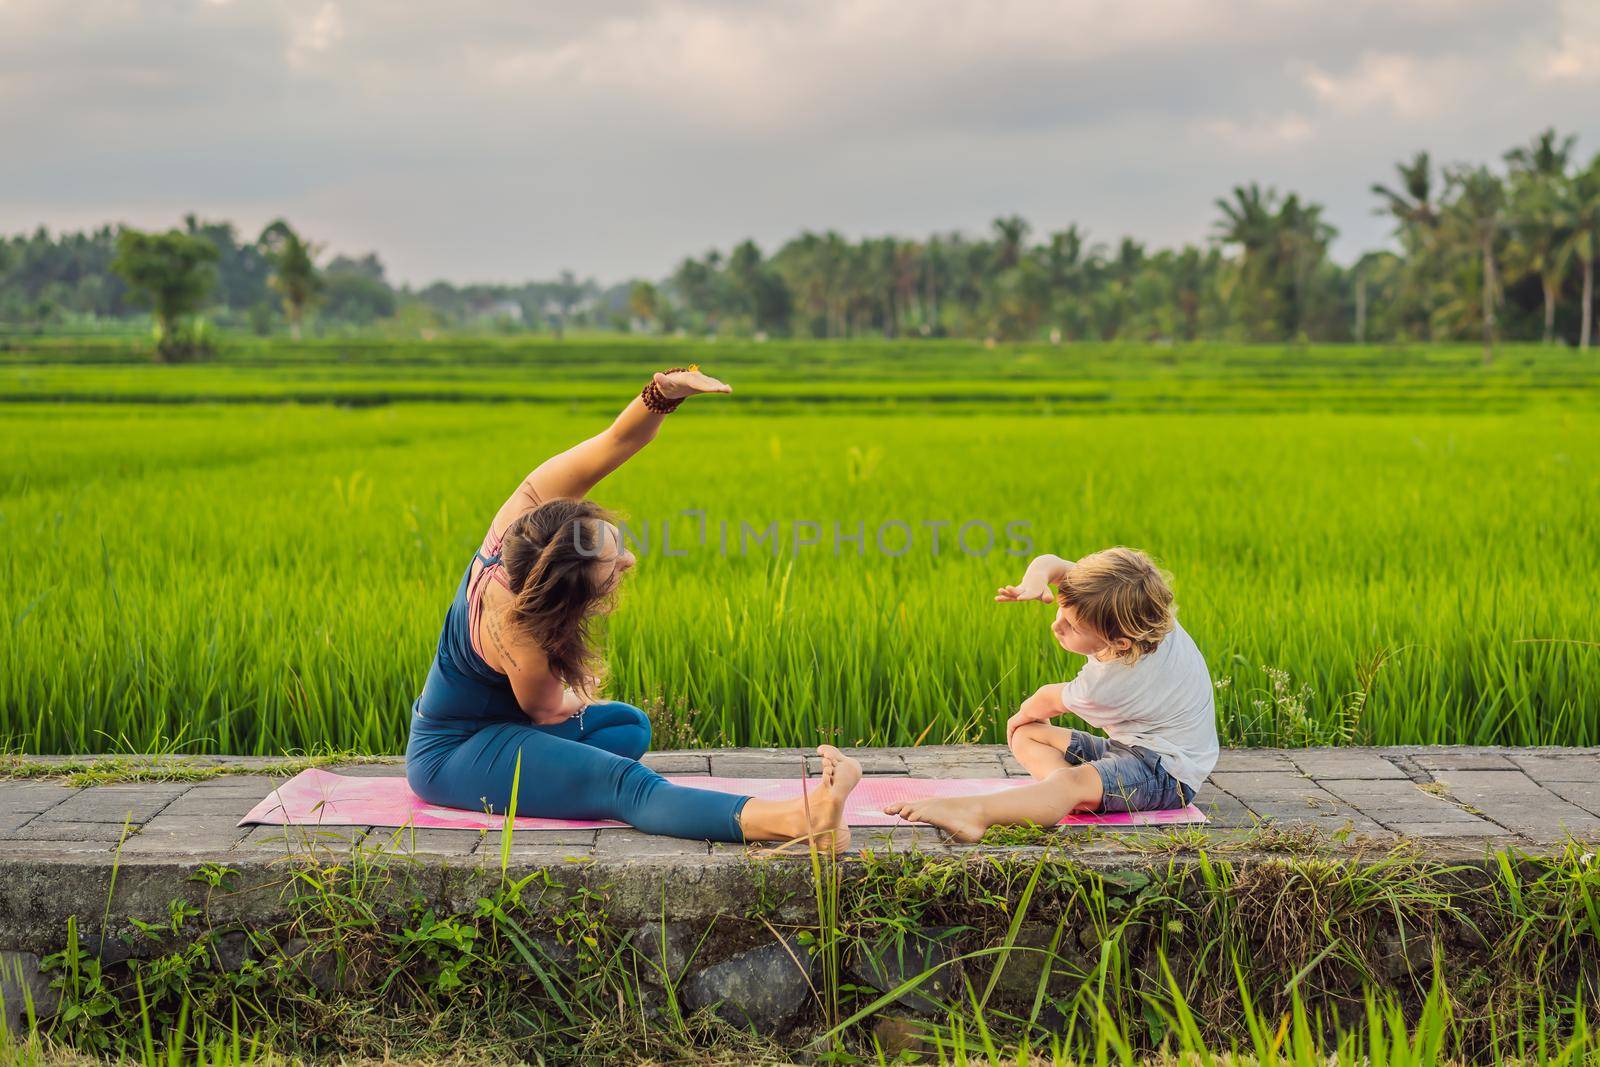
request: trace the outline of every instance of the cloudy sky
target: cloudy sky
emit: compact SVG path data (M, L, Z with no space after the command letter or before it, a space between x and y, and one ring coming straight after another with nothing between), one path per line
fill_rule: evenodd
M1077 220L1103 241L1128 233L1157 245L1206 238L1216 197L1244 179L1296 190L1326 204L1342 259L1387 240L1367 187L1420 147L1444 161L1494 159L1547 124L1579 135L1583 158L1600 149L1600 0L1057 0L646 0L535 2L524 0L0 0L0 232L88 227L105 221L167 227L187 211L236 220L247 234L280 214L334 251L378 251L397 280L520 280L569 268L604 279L665 274L682 255L753 236L769 250L803 228L859 234L982 231L997 214L1022 213L1039 234Z

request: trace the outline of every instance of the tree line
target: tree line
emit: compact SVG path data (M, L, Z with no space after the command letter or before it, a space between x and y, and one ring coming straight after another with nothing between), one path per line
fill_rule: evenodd
M1480 339L1488 356L1497 339L1564 341L1589 347L1594 335L1594 275L1600 255L1600 154L1581 164L1573 138L1550 130L1503 154L1499 165L1466 164L1438 167L1425 151L1395 166L1395 181L1373 183L1374 210L1393 220L1397 250L1372 251L1345 267L1327 256L1335 232L1317 203L1250 182L1219 198L1210 241L1157 250L1131 238L1102 245L1077 226L1037 236L1022 217L1000 217L982 237L953 232L915 239L886 236L851 241L834 232L799 234L769 256L753 241L683 259L669 278L604 287L566 272L553 281L508 285L393 287L376 256L338 256L318 267L320 252L280 219L252 242L239 241L231 224L186 219L184 228L155 235L126 229L0 240L0 323L36 325L123 316L151 307L157 331L173 337L178 320L203 311L222 324L297 334L313 314L320 329L388 329L413 334L445 329L559 330L571 325L639 331L837 338L869 336L1076 340L1396 341Z
M440 281L418 290L390 284L378 255L335 255L323 262L325 249L301 236L285 219L272 222L253 240L241 239L233 223L201 220L191 213L180 227L159 234L112 226L54 237L41 227L32 234L0 239L0 330L37 332L117 330L147 315L161 351L174 358L202 353L219 327L268 335L282 331L297 339L310 323L321 333L386 331L411 337L453 329L560 329L568 321L602 325L593 312L603 292L593 280L580 281L568 271L552 281L507 285L455 285Z

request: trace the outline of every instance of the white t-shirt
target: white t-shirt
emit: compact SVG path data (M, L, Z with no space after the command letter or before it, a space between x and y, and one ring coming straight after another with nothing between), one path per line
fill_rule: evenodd
M1203 656L1188 633L1177 624L1155 649L1131 665L1118 661L1104 662L1090 658L1075 678L1061 686L1061 701L1066 708L1122 744L1147 748L1160 756L1162 766L1178 780L1197 792L1215 765L1219 754L1213 686Z

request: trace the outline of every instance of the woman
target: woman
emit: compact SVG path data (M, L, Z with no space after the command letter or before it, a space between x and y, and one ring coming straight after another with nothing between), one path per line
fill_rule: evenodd
M604 512L584 497L594 486L652 440L666 416L691 395L732 392L728 386L690 367L656 375L605 431L540 464L499 509L449 608L431 669L414 709L406 758L408 784L431 805L502 812L510 807L513 775L521 758L515 814L555 818L620 820L648 833L725 841L815 840L821 847L844 848L850 836L843 817L845 799L862 774L858 763L830 745L819 746L824 771L803 800L770 801L672 785L638 761L650 742L650 721L640 709L620 702L596 702L601 667L590 626L595 617L611 609L620 580L637 562Z

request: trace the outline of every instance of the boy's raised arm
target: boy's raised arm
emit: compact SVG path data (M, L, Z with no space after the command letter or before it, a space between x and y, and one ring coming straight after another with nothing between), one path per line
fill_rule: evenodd
M1017 585L1001 586L994 598L998 602L1040 601L1049 602L1052 598L1050 586L1059 584L1076 563L1047 553L1034 558L1028 566L1021 581Z

